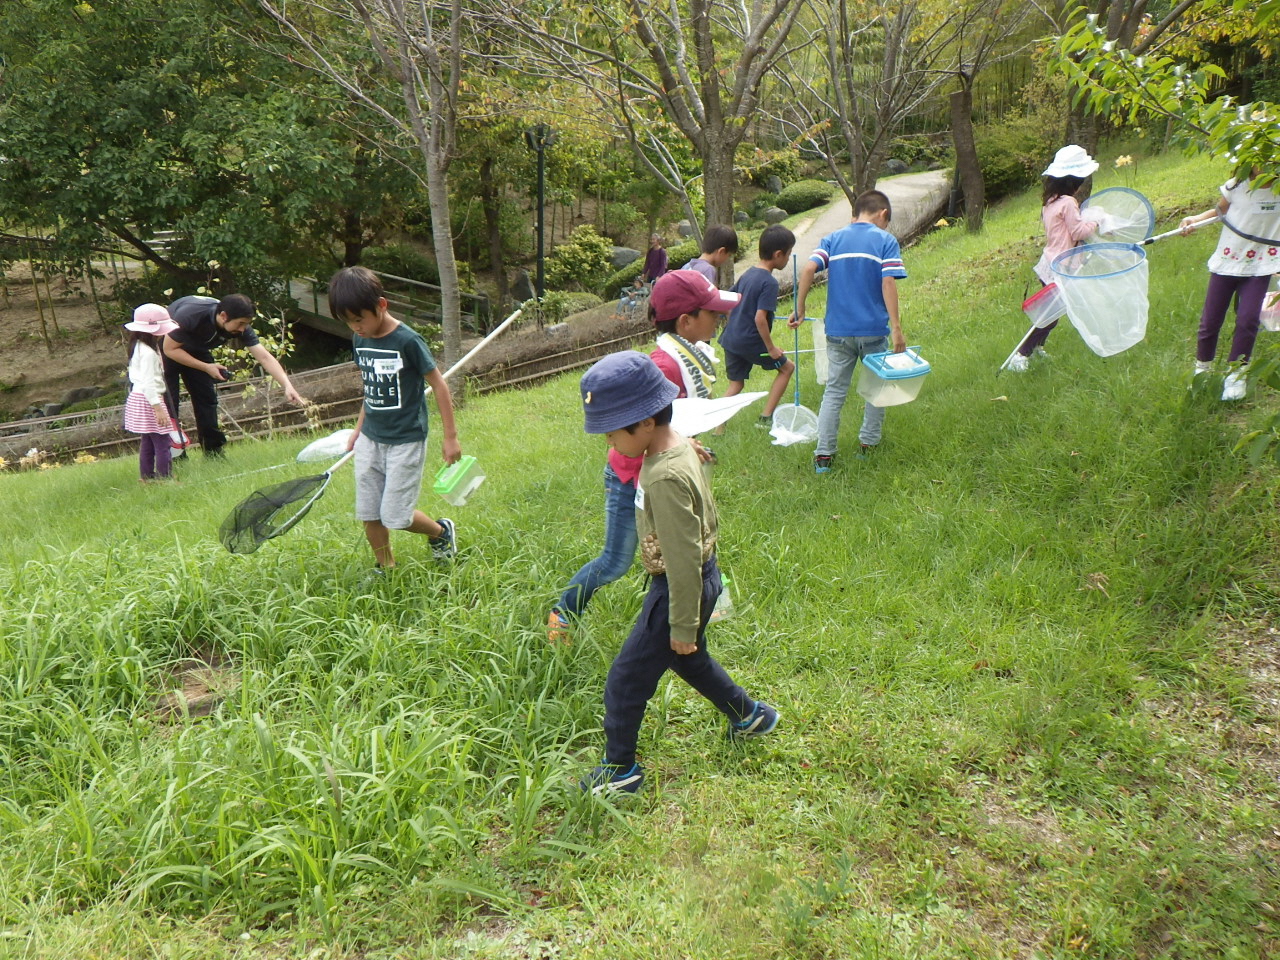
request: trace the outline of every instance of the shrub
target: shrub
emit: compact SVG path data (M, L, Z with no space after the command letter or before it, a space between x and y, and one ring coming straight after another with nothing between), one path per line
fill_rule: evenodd
M565 241L555 247L546 264L547 285L560 289L586 287L595 284L610 267L611 243L588 224L583 224L576 228Z
M637 226L641 224L643 216L639 210L631 204L626 202L611 202L605 204L602 218L604 225L601 232L615 243L622 244L626 239L634 234Z
M988 201L993 201L1037 183L1047 157L1051 157L1055 148L1047 132L1032 120L979 127L975 132L976 146Z
M372 270L438 286L440 277L438 267L434 259L412 245L404 243L395 243L379 247L366 248L361 255L362 264Z
M617 297L622 287L631 285L643 271L644 259L640 258L609 275L597 290L603 298L609 299ZM669 270L679 269L689 261L700 255L700 245L692 240L687 240L667 248ZM739 234L740 250L747 250L741 232Z
M575 314L599 305L603 302L600 297L588 292L570 291L546 291L542 301L544 321L548 323L558 323ZM528 305L533 307L533 300Z
M736 149L734 162L735 172L743 179L761 187L766 186L769 177L777 175L785 184L801 175L802 160L797 149L789 145L777 150L765 150L751 144L743 143Z
M824 204L830 199L833 187L824 181L812 180L803 180L786 186L777 197L777 205L791 214L796 214Z

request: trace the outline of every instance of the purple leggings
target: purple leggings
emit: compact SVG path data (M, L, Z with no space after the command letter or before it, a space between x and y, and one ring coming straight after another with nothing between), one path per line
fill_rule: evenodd
M170 435L166 433L142 434L139 453L140 475L142 479L166 478L170 475L172 451Z
M1198 361L1207 362L1214 360L1220 332L1233 296L1236 298L1236 322L1228 361L1249 360L1258 333L1261 307L1271 279L1268 275L1244 277L1229 276L1211 273L1198 333L1196 357Z

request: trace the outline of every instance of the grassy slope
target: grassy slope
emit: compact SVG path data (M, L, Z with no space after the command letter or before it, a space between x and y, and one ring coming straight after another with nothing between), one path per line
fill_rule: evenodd
M1101 361L1067 328L1050 337L1051 360L1022 377L992 374L1024 329L1017 308L1039 250L1036 197L995 210L981 238L943 231L908 252L903 325L935 367L918 402L889 411L882 450L815 478L808 447L774 448L746 421L717 441L723 565L735 581L738 615L713 631L713 648L737 679L783 711L778 736L741 750L724 744L720 719L677 681L661 687L641 734L647 793L617 806L580 797L571 782L598 755L601 682L644 587L638 573L600 594L571 649L548 648L540 628L554 590L599 546L601 442L580 432L574 379L470 404L461 415L462 439L491 475L472 505L456 512L464 554L452 572L435 568L424 543L398 539L403 568L387 583L360 585L369 560L350 511L350 473L294 534L245 559L223 554L212 528L246 491L294 471L231 476L290 458L297 441L237 447L226 464L191 463L180 487L139 489L128 459L0 481L0 956L794 957L1263 956L1277 949L1275 696L1260 666L1278 655L1262 614L1276 591L1271 475L1249 472L1230 445L1272 399L1231 409L1185 388L1210 236L1150 247L1152 310L1146 343ZM213 719L168 725L148 719L168 662L194 648L234 654L243 682ZM1221 172L1203 162L1168 158L1141 163L1137 182L1166 220L1207 206ZM857 403L845 410L845 448L856 442Z

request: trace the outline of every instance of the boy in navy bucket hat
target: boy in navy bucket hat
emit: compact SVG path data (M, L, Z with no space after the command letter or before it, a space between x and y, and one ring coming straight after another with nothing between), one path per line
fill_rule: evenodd
M638 792L645 776L636 759L638 732L648 702L666 670L671 669L729 718L729 739L745 739L771 733L780 719L775 708L751 698L707 652L705 631L723 585L716 559L717 513L707 477L696 451L671 427L672 401L680 391L644 354L624 350L601 359L584 374L580 387L587 433L604 434L610 445L629 456L644 456L635 501L641 560L652 579L640 616L609 670L604 692L606 749L604 761L581 781L581 788L595 792Z

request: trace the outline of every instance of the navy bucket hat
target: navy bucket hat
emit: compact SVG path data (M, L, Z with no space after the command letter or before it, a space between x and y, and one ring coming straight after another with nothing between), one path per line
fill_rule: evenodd
M661 411L679 395L679 388L664 375L649 357L636 351L621 351L606 356L590 367L581 379L580 388L585 420L585 431L590 434L604 434L639 422Z

